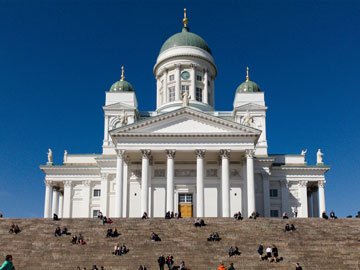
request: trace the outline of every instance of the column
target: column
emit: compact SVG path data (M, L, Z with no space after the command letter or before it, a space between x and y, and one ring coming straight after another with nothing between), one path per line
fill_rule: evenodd
M107 116L105 116L104 131L104 141L108 141L108 132L109 128L108 127L109 117Z
M59 191L59 187L55 187L57 186L53 187L52 205L52 215L53 217L54 213L58 214L58 207Z
M191 81L190 90L191 100L196 100L196 77L195 66L193 63L191 66Z
M248 215L249 216L254 212L256 211L255 204L255 192L254 173L254 166L253 164L254 150L246 150L247 166L247 187Z
M319 207L318 198L318 194L317 190L314 190L312 194L313 202L313 217L320 217L319 214Z
M244 217L248 217L250 215L246 212L248 211L247 202L247 170L246 159L244 159L242 166L242 174L244 181L244 183L242 193L243 198L242 202L243 202L242 214Z
M176 67L175 78L176 83L175 86L175 101L182 100L182 96L180 96L181 90L181 66L180 64L176 64L175 67Z
M197 207L197 217L204 217L204 162L205 150L200 149L196 149L195 152L197 159L196 185L197 197L196 203Z
M267 173L263 173L262 176L263 180L264 204L264 217L270 217L270 189L269 180L269 176Z
M91 217L90 212L90 206L91 188L91 181L83 181L84 191L84 206L83 210L84 212L82 216L87 218Z
M123 218L127 217L128 212L127 210L128 192L128 164L129 160L127 159L124 160L123 179L123 201L122 216Z
M46 184L45 195L44 212L44 218L51 218L51 197L52 181L50 181L44 180L45 186Z
M288 214L289 209L288 208L288 187L289 189L288 181L286 179L282 179L284 180L281 180L281 187L282 205L282 212L286 212Z
M222 163L222 211L223 217L230 217L230 189L229 168L229 164L230 150L220 150L220 152Z
M307 206L308 208L307 201L307 182L309 181L299 181L299 194L301 207L300 212L298 208L298 216L304 218L304 217L308 217L308 211Z
M204 71L204 91L203 102L205 103L209 103L210 101L208 99L208 71L206 68Z
M108 180L108 174L106 173L102 173L101 176L101 207L100 211L102 212L104 216L108 217L109 216L108 203L108 185L109 187Z
M71 208L72 202L71 204L72 196L72 182L70 181L64 181L64 200L63 217L66 218L71 218L72 216L71 212Z
M326 181L319 181L318 184L319 200L319 215L322 216L322 213L326 211L325 198L325 194L324 189Z
M151 150L147 149L143 149L142 151L141 149L142 159L142 167L141 186L141 216L144 212L148 213L148 196L149 168L149 161L151 154Z
M166 211L174 212L174 159L176 151L176 150L171 149L167 149L166 151L167 157L167 176L166 199Z
M117 218L121 217L122 207L123 184L123 166L124 160L125 150L121 149L116 149L117 157L116 177L115 192L115 216L113 216Z
M307 203L308 207L307 205L308 211L308 217L313 217L312 213L311 198L312 192L310 189L307 193Z
M150 155L149 161L148 178L148 217L153 217L153 213L152 194L152 179L151 174L152 176L152 169L153 159Z
M59 218L63 218L63 205L64 197L64 193L65 192L61 191L59 193L59 212L58 214Z
M162 88L163 94L163 100L162 104L163 106L166 102L167 104L167 72L166 68L163 72Z

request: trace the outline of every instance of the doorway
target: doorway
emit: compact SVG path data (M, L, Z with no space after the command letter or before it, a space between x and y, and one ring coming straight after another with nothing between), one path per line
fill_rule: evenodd
M180 214L181 212L181 217L185 218L188 217L193 217L193 194L191 193L179 193L179 208L178 210Z

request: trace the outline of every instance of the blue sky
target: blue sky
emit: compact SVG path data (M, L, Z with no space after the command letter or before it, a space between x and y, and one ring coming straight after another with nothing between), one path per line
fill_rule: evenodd
M187 7L190 30L204 38L210 46L219 71L215 82L216 110L231 110L236 88L245 78L246 65L250 67L250 79L258 83L265 94L267 107L267 135L270 153L298 154L303 149L308 148L307 158L308 164L315 164L317 148L323 149L325 163L333 166L327 174L326 196L327 210L334 209L339 216L353 215L360 210L359 168L360 134L359 121L360 49L360 1L125 1L0 1L0 211L7 217L39 217L43 216L44 192L44 175L37 166L46 163L46 152L49 147L53 149L55 163L61 164L64 149L71 153L100 153L103 136L103 110L105 93L115 81L120 79L121 65L125 65L125 78L135 87L140 110L154 110L156 101L155 82L152 70L162 44L173 34L181 31L183 8Z

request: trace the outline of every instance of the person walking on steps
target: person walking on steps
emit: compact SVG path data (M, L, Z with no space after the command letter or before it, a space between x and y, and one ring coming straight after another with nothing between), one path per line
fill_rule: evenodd
M5 260L1 267L0 266L0 270L15 270L15 266L14 268L12 261L13 261L12 255L7 255L5 258Z

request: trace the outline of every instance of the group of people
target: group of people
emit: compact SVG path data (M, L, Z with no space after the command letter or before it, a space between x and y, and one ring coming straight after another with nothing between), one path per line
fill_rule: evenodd
M197 218L196 217L194 224L195 228L196 227L206 226L205 221L203 219Z
M158 262L160 270L164 270L165 263L167 265L169 270L171 270L174 266L174 258L173 256L169 254L166 258L162 255L158 258ZM179 269L184 270L189 269L185 267L185 264L183 260L182 265L181 267L181 264Z
M84 245L86 244L86 240L85 242L83 235L82 237L82 234L79 234L79 236L75 235L72 236L71 244L72 243L74 245Z
M293 225L295 224L288 225L290 224L286 224L285 227L285 231L291 231L292 232L296 230L295 226Z
M151 241L161 241L161 239L156 233L152 232L151 235Z
M330 213L330 218L333 219L337 219L337 217L334 212L333 209ZM330 219L329 218L325 211L322 213L322 218L328 220L326 219Z
M140 265L138 269L139 270L147 270L146 266L142 265Z
M173 212L167 211L165 215L165 219L170 219L177 218L175 219L181 218L181 214L180 212L178 213L173 214L175 213Z
M243 218L241 212L240 211L236 213L235 213L233 217L237 220L242 220Z
M230 263L229 267L227 269L224 265L224 263L220 263L222 264L218 267L218 270L235 270L234 265L233 267L233 263Z
M93 265L91 269L92 270L105 270L104 266L101 266L100 269L96 267L98 266L94 265ZM81 270L81 269L78 265L77 270ZM87 270L86 266L85 268L84 266L83 270Z
M110 228L108 228L107 231L106 237L117 237L121 234L119 232L118 234L117 228L114 228L114 230Z
M221 239L219 236L218 232L213 233L215 232L211 233L208 239L206 240L211 241L220 241Z
M271 248L270 246L266 248L265 254L263 257L264 251L264 245L262 244L260 244L258 248L259 259L262 260L266 260L269 262L278 262L282 260L283 259L279 257L278 252L278 248L274 245L273 244Z
M116 255L122 256L120 255L125 254L129 252L129 248L128 250L125 244L121 245L119 243L115 245L114 248L113 254Z
M54 234L55 237L63 235L70 235L70 231L69 233L68 230L65 226L62 231L61 229L58 225L58 227L56 227Z
M228 253L229 257L236 255L240 255L241 254L237 246L236 245L234 249L231 245L229 249L228 248Z
M18 225L16 224L12 224L9 230L9 233L17 234L17 233L21 232L21 231Z
M254 220L260 216L260 214L259 213L254 211L254 213L253 211L249 217L249 219L254 219Z

